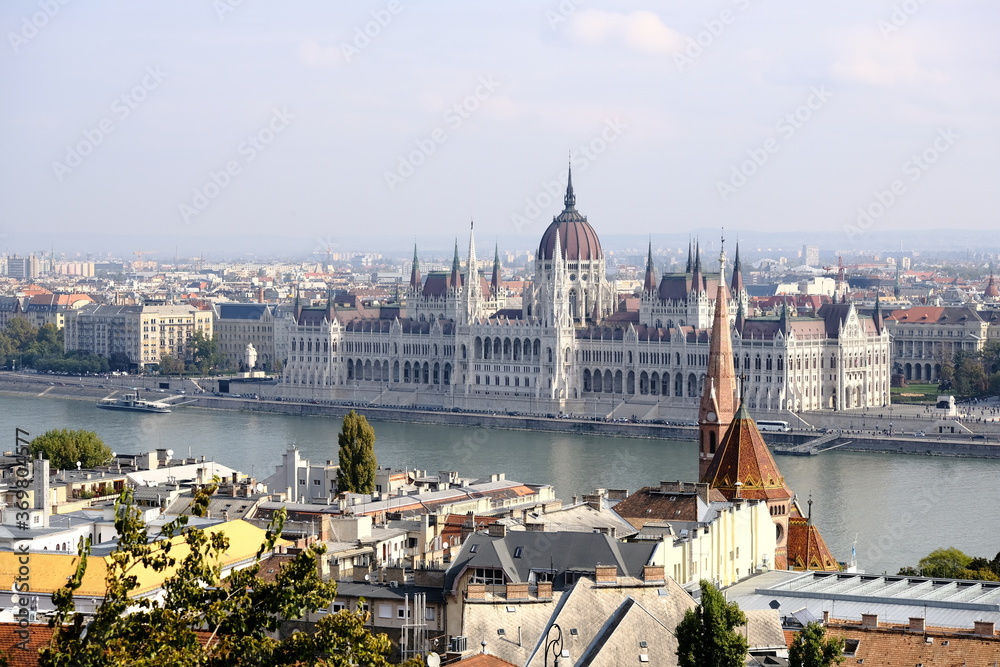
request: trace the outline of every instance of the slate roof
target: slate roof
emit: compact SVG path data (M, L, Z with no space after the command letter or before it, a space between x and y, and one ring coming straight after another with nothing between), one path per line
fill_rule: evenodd
M556 570L553 587L558 589L566 586L568 572L593 572L597 564L616 565L620 576L641 577L644 565L648 564L658 544L623 544L604 534L576 532L553 532L511 531L503 538L480 534L471 535L464 543L461 551L446 572L445 589L453 590L463 571L470 567L502 569L508 582L517 583L528 582L531 569Z
M267 312L274 308L268 304L246 303L222 303L216 305L219 319L234 320L250 320L254 321L261 320Z

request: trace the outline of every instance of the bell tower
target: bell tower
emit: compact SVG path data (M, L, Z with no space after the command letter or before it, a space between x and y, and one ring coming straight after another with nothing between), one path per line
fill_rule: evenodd
M736 411L736 380L733 356L730 319L728 313L728 292L724 279L720 278L715 303L714 315L711 333L707 373L699 410L699 481L706 481L706 474L718 447ZM720 276L725 276L725 258L723 252L720 256Z

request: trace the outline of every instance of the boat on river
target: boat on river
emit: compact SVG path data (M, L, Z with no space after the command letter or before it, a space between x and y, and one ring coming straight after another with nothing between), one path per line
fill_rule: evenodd
M97 403L97 407L103 409L159 413L167 413L171 412L170 407L165 403L154 401L150 401L140 398L137 390L133 393L128 393L118 398L106 398Z

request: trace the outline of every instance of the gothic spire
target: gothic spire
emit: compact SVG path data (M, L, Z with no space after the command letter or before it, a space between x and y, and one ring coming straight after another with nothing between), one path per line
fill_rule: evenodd
M733 266L733 272L731 282L731 291L734 297L738 299L740 295L745 289L742 273L742 269L738 243L737 241Z
M495 252L492 277L491 282L491 288L494 297L499 296L501 289L501 267L498 249L498 245L495 245Z
M685 273L690 274L693 270L692 247L692 243L689 237L688 253L687 262L686 266Z
M453 260L451 273L449 279L449 287L456 289L460 288L462 285L462 278L460 268L460 262L458 250L458 241L456 237L455 243Z
M705 291L705 284L702 272L700 252L700 242L696 240L694 266L692 276L692 283L691 290L697 293L701 293ZM720 283L724 285L724 280Z
M419 290L421 286L421 276L419 268L419 263L417 253L417 247L415 242L412 264L410 282L410 287L414 290Z
M643 290L647 293L653 293L656 289L656 279L651 246L651 240L650 240L648 249L646 269Z
M707 373L699 410L699 474L703 481L719 444L736 411L736 375L733 357L731 330L728 312L728 294L725 282L720 280L718 284L712 328L709 340L709 352Z
M570 162L568 171L567 186L566 193L564 199L565 208L568 210L574 209L576 201L572 181L572 168Z

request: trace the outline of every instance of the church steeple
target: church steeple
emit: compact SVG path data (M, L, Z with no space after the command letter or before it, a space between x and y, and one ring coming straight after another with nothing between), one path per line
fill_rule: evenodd
M410 280L410 286L412 290L417 291L420 289L422 284L417 253L417 247L414 243L414 249Z
M656 282L655 269L653 261L651 245L651 240L650 240L648 249L647 260L643 289L646 294L651 294L657 290Z
M736 406L736 376L733 359L731 331L728 313L728 295L724 280L718 284L710 343L707 373L699 410L699 476L703 482L721 440L733 417Z

